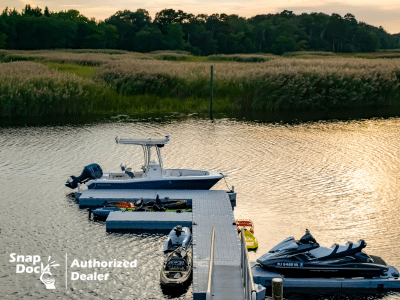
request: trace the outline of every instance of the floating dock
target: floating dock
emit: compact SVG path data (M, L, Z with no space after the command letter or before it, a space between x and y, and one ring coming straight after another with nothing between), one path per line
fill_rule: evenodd
M178 225L192 227L193 243L193 300L206 299L210 267L212 227L215 229L214 256L212 278L212 299L225 300L244 300L243 271L241 261L241 244L238 236L233 209L236 203L236 194L213 190L84 190L79 199L79 206L101 206L106 202L133 201L142 198L146 201L154 201L158 194L161 201L180 200L187 200L192 207L192 212L129 212L119 211L111 212L106 221L106 230L133 230L138 229L153 230L169 230ZM387 276L378 278L337 278L333 279L319 278L287 278L277 273L265 270L256 263L252 263L251 272L255 284L256 300L264 299L266 291L265 287L269 288L273 278L282 278L284 288L308 289L312 288L335 289L396 290L400 289L399 271L391 265Z
M79 206L102 206L106 203L113 203L125 201L126 202L133 202L141 198L145 201L155 201L157 195L159 194L160 200L164 202L174 200L186 200L188 205L192 205L192 194L190 190L176 190L178 191L170 190L111 190L98 190L88 189L83 191L79 197Z
M252 263L252 272L254 283L267 287L271 287L271 282L273 278L282 278L284 288L309 289L321 288L326 289L359 289L382 290L386 289L395 290L400 289L400 279L398 278L399 274L398 270L394 266L389 266L388 276L384 276L373 278L289 278L274 272L266 270L256 263Z
M110 213L106 221L106 230L131 230L135 229L152 230L170 230L176 226L179 225L185 226L190 228L192 225L193 217L191 212L184 212L180 213L172 212L128 212L116 211Z
M110 190L85 190L79 198L79 206L97 206L102 205L106 202L132 201L141 198L154 200L158 194L161 200L183 199L192 204L192 213L186 212L177 213L173 212L125 212L119 211L111 212L106 221L107 230L161 229L171 229L177 225L191 226L193 237L193 300L206 299L210 264L212 227L215 229L214 260L212 282L212 299L225 300L245 300L241 264L241 246L233 213L233 207L235 206L236 194L224 191L210 190L121 190L116 191ZM265 288L257 285L257 299L265 299Z

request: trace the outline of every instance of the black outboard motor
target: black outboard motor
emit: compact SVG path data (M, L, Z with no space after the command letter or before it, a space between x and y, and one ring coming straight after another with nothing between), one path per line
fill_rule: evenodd
M102 169L101 168L98 164L90 164L92 165L85 166L80 176L79 177L71 176L71 178L66 182L65 186L70 187L68 188L75 189L78 185L78 183L83 183L91 179L98 179L102 177L103 173Z
M165 211L165 209L161 200L160 199L158 194L157 193L155 204L153 206L153 210L158 211Z

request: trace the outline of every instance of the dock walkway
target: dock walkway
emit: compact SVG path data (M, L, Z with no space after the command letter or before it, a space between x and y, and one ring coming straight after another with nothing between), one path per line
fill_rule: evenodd
M127 201L141 198L154 199L158 194L161 200L167 197L171 199L185 199L192 203L192 213L130 212L111 212L106 222L106 230L137 229L171 229L177 225L192 226L193 242L193 300L205 299L207 290L211 249L211 242L212 228L215 227L214 261L214 270L212 280L212 289L213 299L224 300L244 300L244 289L242 280L241 259L241 248L230 197L226 191L212 190L124 190L115 191L108 190L88 190L83 192L79 199L80 206L90 206L103 205L104 201L110 202Z
M229 198L226 192L222 191L208 191L204 196L193 201L193 224L192 228L193 232L193 260L194 264L193 279L193 300L204 299L207 290L209 266L211 250L211 240L212 228L215 227L214 263L213 281L212 288L213 299L228 299L233 300L238 299L244 299L244 292L242 280L240 256L241 250L236 224Z

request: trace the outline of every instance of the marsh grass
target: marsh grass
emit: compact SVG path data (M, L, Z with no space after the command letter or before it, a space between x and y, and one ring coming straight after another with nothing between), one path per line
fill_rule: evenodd
M347 57L322 53L301 53L296 57L280 57L269 55L247 55L226 56L221 60L213 61L214 57L195 57L185 53L172 53L160 52L148 54L132 53L106 53L102 51L81 52L77 51L9 51L0 51L0 55L20 57L22 61L5 63L0 63L0 115L9 117L18 116L35 116L65 114L81 114L110 112L125 113L208 111L210 66L214 64L214 110L248 110L255 109L259 111L306 110L326 110L337 108L392 106L400 104L400 59L392 58L379 58L371 59ZM255 57L266 58L264 62L246 62L230 61L234 56L246 60ZM183 58L180 60L160 60L160 56L170 55ZM202 61L190 61L193 57ZM393 51L385 54L392 55ZM313 56L308 58L303 55Z
M93 66L87 65L83 65L67 63L64 64L51 62L45 62L44 64L51 68L52 69L56 69L57 71L64 72L83 77L89 76L93 74L98 68Z
M273 59L278 56L270 55L263 55L265 54L260 55L240 54L236 54L234 55L211 55L207 57L207 61L216 61L237 62L247 62L245 63L252 62L265 62Z

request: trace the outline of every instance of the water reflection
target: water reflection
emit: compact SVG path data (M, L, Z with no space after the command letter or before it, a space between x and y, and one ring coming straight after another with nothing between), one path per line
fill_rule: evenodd
M171 142L162 149L164 166L170 168L212 169L228 174L228 186L234 185L238 195L235 218L251 218L255 224L255 234L259 241L259 250L250 253L250 259L254 260L288 236L301 237L307 227L322 246L364 239L368 242L366 252L383 257L389 264L400 267L399 243L400 206L398 202L400 194L399 118L347 121L332 121L281 123L265 123L225 118L210 120L194 117L142 119L121 116L91 123L36 126L6 126L0 128L0 180L2 184L2 211L0 220L2 252L0 284L9 299L28 297L50 297L37 277L15 274L15 267L8 262L9 253L31 253L45 256L52 254L57 261L63 262L65 254L81 259L138 259L139 267L134 270L110 270L110 282L74 282L65 289L61 273L56 294L63 299L98 299L107 298L164 299L158 280L162 259L162 249L165 233L106 233L104 223L89 221L86 209L80 209L64 184L69 175L80 173L84 165L97 162L105 170L117 170L121 162L138 169L142 162L142 150L117 145L113 139L117 136L126 137L171 136ZM306 294L307 299L354 299L349 296ZM398 293L362 296L356 299L399 299ZM192 288L188 292L177 299L191 299ZM226 189L225 183L221 180L214 189ZM291 294L288 299L305 299L296 294Z

